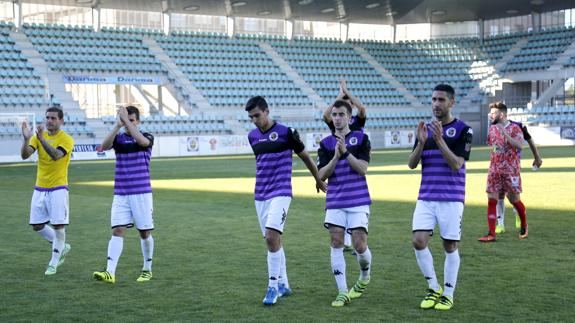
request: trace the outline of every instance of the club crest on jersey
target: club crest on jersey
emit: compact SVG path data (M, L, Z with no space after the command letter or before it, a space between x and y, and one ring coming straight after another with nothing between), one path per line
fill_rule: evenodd
M276 141L278 138L279 137L277 132L272 132L271 134L270 132L269 139L272 141Z
M454 128L450 128L446 130L446 135L449 137L454 137L456 134L456 129Z
M349 141L350 145L357 145L358 141L359 140L355 137L351 137Z

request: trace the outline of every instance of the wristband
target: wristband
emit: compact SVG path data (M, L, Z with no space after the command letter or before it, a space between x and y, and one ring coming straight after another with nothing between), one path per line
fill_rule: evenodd
M349 151L346 151L342 156L341 155L342 159L346 159L350 154Z

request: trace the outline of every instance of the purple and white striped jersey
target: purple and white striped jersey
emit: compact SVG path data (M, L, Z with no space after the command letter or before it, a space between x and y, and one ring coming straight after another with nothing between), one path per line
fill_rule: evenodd
M434 139L431 131L428 125L428 138L426 142L421 156L422 172L421 184L418 199L428 201L445 201L460 202L464 203L465 198L466 169L465 164L457 171L452 170L443 156ZM461 120L455 119L450 123L443 126L443 137L450 150L457 156L463 157L467 161L470 155L473 132L471 128ZM418 139L415 140L414 150L418 143Z
M328 179L328 185L326 199L326 209L340 209L366 205L370 205L371 201L366 178L352 169L346 158L340 158L337 162L334 171ZM368 136L360 131L352 131L346 135L345 139L347 151L356 158L369 162L371 146ZM337 143L337 139L333 134L321 140L318 152L318 170L325 166L333 159Z
M152 192L150 181L150 174L149 170L152 147L155 138L150 133L142 133L150 142L150 146L146 147L140 146L133 137L124 133L119 133L115 138L113 144L116 157L115 176L114 195L126 195L150 193Z
M292 170L292 151L298 154L304 150L305 146L300 139L297 130L275 122L273 126L265 132L261 132L259 128L252 130L248 135L248 139L251 146L256 157L256 182L254 192L254 198L258 201L262 201L281 196L292 196L292 188L291 184Z

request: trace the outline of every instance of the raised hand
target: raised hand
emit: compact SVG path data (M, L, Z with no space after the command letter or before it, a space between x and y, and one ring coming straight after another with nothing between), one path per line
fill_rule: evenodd
M432 135L434 139L436 142L441 140L443 139L442 135L443 136L442 124L438 120L434 120L434 121L430 123L430 126L432 131Z
M336 146L336 150L340 152L339 153L340 156L346 153L347 152L347 148L345 143L345 139L341 136L340 135L336 135L338 142Z
M425 122L421 121L420 121L418 125L417 132L417 138L419 142L423 145L427 141L428 135L427 126L426 128Z
M21 126L22 130L22 134L24 139L27 140L29 140L33 135L31 131L28 127L28 123L25 121L23 121Z
M128 112L126 108L122 106L117 109L117 114L121 121L122 121L123 125L129 122Z
M344 78L340 78L340 93L347 94L348 91L347 88L346 80Z
M43 139L44 127L42 124L38 124L37 126L36 133L38 139L41 140Z

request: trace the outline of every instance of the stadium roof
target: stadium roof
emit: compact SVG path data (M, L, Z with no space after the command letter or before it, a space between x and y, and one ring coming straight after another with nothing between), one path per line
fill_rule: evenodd
M343 21L357 23L394 24L433 23L467 21L485 19L483 20L524 15L534 12L546 12L574 8L575 4L572 0L29 0L20 0L21 2L76 6L95 7L129 10L174 12L179 13L241 17L249 17L322 21Z

